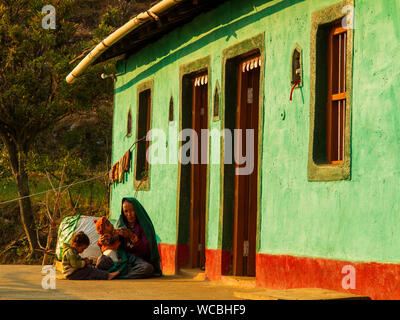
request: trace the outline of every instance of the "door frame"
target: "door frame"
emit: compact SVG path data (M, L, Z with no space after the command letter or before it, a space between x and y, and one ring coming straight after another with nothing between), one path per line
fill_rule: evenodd
M227 94L233 94L228 86L232 85L227 77L227 72L236 72L241 56L254 51L259 51L261 60L260 74L259 93L258 135L258 154L256 155L258 163L257 174L257 220L256 243L256 258L259 251L260 241L260 230L262 183L262 158L264 129L264 95L265 63L266 59L265 48L265 33L264 32L253 37L240 42L223 50L222 58L221 105L220 111L221 119L221 129L225 129L225 122L226 110L234 108L236 112L236 100L237 89L235 89L235 95L233 102L229 101L227 106ZM224 212L225 189L224 172L224 145L222 142L221 153L221 164L220 173L221 179L219 215L219 219L220 223L218 248L224 251L229 251L232 260L233 254L233 242L229 245L225 244L227 238L233 239L233 220L232 221L232 230L230 230L230 223L227 223L227 219L234 219L234 212ZM222 271L230 269L226 266L222 266ZM256 264L256 277L257 275L257 262Z
M211 56L206 56L180 66L179 87L180 87L179 100L179 117L178 134L182 131L183 111L186 108L192 108L187 104L192 103L192 99L186 99L189 101L184 101L184 79L192 76L200 71L206 71L208 75L208 97L207 124L207 128L210 128L211 114L211 91L212 87L211 60ZM180 203L181 193L182 167L180 150L183 142L178 139L178 170L177 187L176 210L176 215L177 219L176 226L176 238L177 250L175 258L176 271L181 267L178 261L187 261L189 264L189 251L185 252L179 252L181 249L181 245L187 245L190 251L190 219L186 222L181 221L181 215L189 214L185 211L184 213ZM208 222L209 200L209 187L210 179L209 174L210 166L207 165L206 177L205 214L205 246L204 250L206 251L208 238ZM188 243L180 243L180 233L184 232L184 228L188 229ZM208 142L208 161L210 164L210 136ZM189 204L189 212L190 210L190 202Z
M190 225L189 236L190 240L189 245L189 262L191 267L204 266L205 268L205 249L206 245L205 240L205 224L206 226L205 207L207 202L207 198L205 193L207 188L207 175L209 163L202 164L201 143L202 136L201 135L202 125L204 121L207 129L209 129L208 117L204 119L201 118L201 111L200 116L196 114L196 108L198 99L196 95L196 91L202 91L201 86L196 87L195 83L195 79L201 76L205 76L208 78L208 69L204 69L190 75L192 86L192 129L197 132L197 136L198 140L196 145L198 149L197 158L198 163L196 164L191 163L190 168L191 179L190 182ZM193 180L193 176L202 172L205 174L205 186L200 187L202 194L204 190L204 196L200 197L196 194L195 187L198 181ZM194 215L196 205L200 206L204 206L204 217ZM207 85L206 91L200 93L201 95L206 94L207 105L206 110L208 115L209 104L208 100L209 94L209 84L207 80L206 86ZM195 240L198 245L202 245L201 249L197 246L194 245ZM209 149L207 151L207 162L209 158L208 154ZM200 127L200 132L198 132L196 127ZM207 141L207 147L209 142ZM204 171L204 165L206 166ZM202 256L204 252L204 257Z
M232 240L233 247L232 254L233 259L232 263L234 275L244 275L249 276L249 272L248 268L250 261L250 246L256 251L256 237L249 235L250 222L255 223L256 233L257 231L257 208L255 209L256 216L254 221L254 216L250 221L250 210L245 214L239 214L243 211L239 207L243 204L247 204L245 211L250 208L252 199L244 200L241 196L241 192L244 188L249 194L251 189L256 188L256 199L258 194L258 181L257 172L253 172L256 176L255 178L253 174L245 176L234 175L234 218ZM244 76L249 77L246 73L242 71L241 65L247 60L256 58L259 59L260 54L258 50L256 51L251 51L247 54L240 56L240 61L238 58L237 71L237 89L236 120L235 129L248 129L247 126L250 121L250 128L254 127L258 134L259 120L259 109L253 112L257 112L257 123L252 118L248 119L247 107L243 105L243 101L247 94L243 89ZM249 247L246 260L244 257L244 238L247 233L247 240ZM258 87L257 89L259 93L260 75L260 70L258 66ZM259 95L253 99L256 99L258 108L259 107ZM256 257L254 254L254 261L251 262L254 266L254 274L255 272L255 261ZM257 171L259 165L257 157L255 158L257 165ZM242 143L245 138L242 131ZM258 155L258 144L255 146ZM234 169L235 171L238 167L235 163ZM257 179L254 187L254 178ZM236 149L237 140L234 143ZM245 128L241 127L245 124ZM251 244L249 239L252 239ZM257 136L258 143L258 135Z

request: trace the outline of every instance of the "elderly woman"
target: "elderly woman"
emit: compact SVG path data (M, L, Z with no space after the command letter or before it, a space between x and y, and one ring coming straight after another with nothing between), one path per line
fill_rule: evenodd
M118 254L123 255L123 261L118 265L113 265L105 256L101 256L97 264L99 268L107 269L114 268L110 270L123 268L122 277L130 279L137 278L144 278L152 276L161 276L160 260L154 227L148 214L139 202L134 198L122 198L121 214L115 226L119 234L121 243Z

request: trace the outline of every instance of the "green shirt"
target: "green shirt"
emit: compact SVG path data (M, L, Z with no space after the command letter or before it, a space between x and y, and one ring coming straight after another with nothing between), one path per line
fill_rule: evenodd
M71 274L78 269L81 268L85 267L86 263L85 262L77 252L76 249L65 243L63 244L63 248L62 265L63 269L62 273L66 275L70 275Z

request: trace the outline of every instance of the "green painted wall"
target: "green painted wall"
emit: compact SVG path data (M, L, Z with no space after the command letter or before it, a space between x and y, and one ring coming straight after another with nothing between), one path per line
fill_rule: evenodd
M399 215L400 147L400 114L398 102L400 98L400 0L377 1L369 0L355 0L356 28L354 32L351 158L351 181L309 182L307 178L310 102L310 29L311 13L341 1L329 0L238 1L233 0L210 12L199 16L190 23L176 30L127 59L127 73L118 77L115 86L115 98L112 163L118 161L135 140L136 136L137 85L151 78L154 80L152 127L168 131L168 113L170 97L174 99L174 119L179 120L180 87L179 70L181 65L211 55L211 92L214 92L216 81L221 85L222 73L222 53L224 49L261 33L265 33L265 69L263 122L259 252L360 261L400 262L400 219ZM160 243L176 244L178 165L152 165L150 171L150 191L138 191L138 198L152 217ZM221 173L219 165L210 165L207 247L211 249L221 248L219 204L220 203ZM295 90L293 100L289 102L290 86L290 56L296 43L303 49L303 88ZM133 196L133 169L124 184L117 184L112 188L111 213L113 219L119 214L122 196ZM132 137L125 137L128 108L132 110L133 120ZM212 121L212 108L209 108L210 128L220 128L222 120ZM118 63L118 73L124 70L124 61ZM282 121L281 114L284 110L287 117ZM167 138L178 140L177 136Z

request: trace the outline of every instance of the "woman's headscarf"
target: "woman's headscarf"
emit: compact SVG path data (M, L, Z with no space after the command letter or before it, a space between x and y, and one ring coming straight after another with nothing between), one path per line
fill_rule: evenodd
M133 198L123 198L121 204L121 214L114 228L128 227L128 223L127 219L123 211L123 207L122 205L125 200L127 200L133 204L136 215L136 219L142 228L144 232L149 243L150 251L150 261L147 261L152 264L154 268L154 274L162 274L160 266L160 259L156 237L155 230L151 220L149 216L146 211L137 199Z

